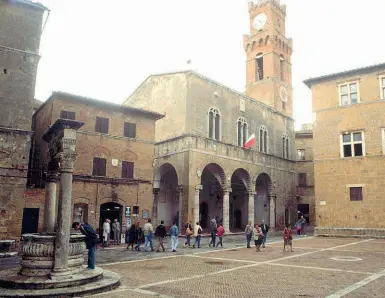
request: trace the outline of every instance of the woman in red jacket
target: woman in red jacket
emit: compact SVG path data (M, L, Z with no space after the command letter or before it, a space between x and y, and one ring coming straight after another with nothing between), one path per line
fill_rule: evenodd
M290 224L287 224L285 228L284 229L283 235L284 241L284 246L283 251L286 251L286 246L290 246L290 251L293 252L292 247L292 230Z
M225 232L224 228L221 222L219 226L217 229L217 235L219 239L219 241L216 246L217 247L218 247L220 243L221 247L223 247L223 236Z

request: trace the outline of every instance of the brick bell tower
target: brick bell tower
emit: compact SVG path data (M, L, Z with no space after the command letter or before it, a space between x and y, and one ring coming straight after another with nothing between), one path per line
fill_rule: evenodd
M285 36L286 5L281 5L279 0L257 0L249 3L250 29L250 35L244 35L244 48L247 56L246 67L246 95L256 99L280 111L288 116L293 116L292 85L291 56L292 52L292 39Z

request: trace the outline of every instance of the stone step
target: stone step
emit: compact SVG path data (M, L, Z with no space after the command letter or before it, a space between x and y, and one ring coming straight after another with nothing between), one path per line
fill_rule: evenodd
M58 298L82 296L87 295L91 295L108 291L112 290L116 288L120 285L120 276L113 272L103 270L103 278L96 281L78 286L73 286L56 288L44 289L31 290L25 289L12 289L0 288L0 298L13 297L27 297L32 298L43 297Z

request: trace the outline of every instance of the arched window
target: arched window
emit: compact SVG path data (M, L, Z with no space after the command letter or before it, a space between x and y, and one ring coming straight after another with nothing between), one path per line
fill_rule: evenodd
M280 55L280 77L281 81L284 81L284 66L285 62L284 64L285 61L283 55Z
M209 113L208 123L209 127L209 138L214 139L219 141L220 139L220 135L221 131L220 127L221 123L220 115L218 110L214 108L210 108Z
M261 126L260 128L259 141L259 148L260 152L267 153L268 151L268 141L267 128L265 126Z
M263 55L262 53L258 53L256 57L256 81L263 80L264 75L263 70Z
M243 146L246 142L248 138L248 128L247 123L245 119L241 117L241 118L238 119L237 124L237 134L238 146L244 147Z
M284 134L282 137L282 138L283 158L284 158L288 159L289 157L289 140L288 136Z

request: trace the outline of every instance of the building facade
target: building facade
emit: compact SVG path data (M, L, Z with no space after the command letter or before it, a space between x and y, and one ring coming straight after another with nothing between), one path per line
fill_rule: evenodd
M47 167L47 161L48 144L43 141L41 137L57 119L69 119L84 122L83 126L78 130L76 147L77 157L74 165L72 194L73 202L73 221L86 222L99 229L106 218L117 219L124 227L134 221L143 221L149 217L152 207L152 185L155 132L155 122L164 116L157 113L128 107L78 96L61 92L54 92L49 99L38 108L33 117L33 124L35 132L31 162L34 175L29 180L30 187L26 194L26 208L33 209L37 215L31 223L31 217L23 218L23 233L41 231L43 227L45 192L43 188L46 182L57 181L57 177ZM44 175L37 175L40 171ZM57 197L60 192L57 188Z
M154 195L153 217L159 221L164 219L168 226L174 221L181 225L188 221L194 222L199 220L204 228L208 228L210 219L214 217L222 221L226 230L235 231L244 228L248 220L257 223L264 219L273 227L282 227L285 222L291 222L296 219L297 210L296 199L295 146L294 121L292 117L291 70L289 59L292 48L283 43L284 25L285 7L275 0L268 0L249 5L251 33L245 40L244 46L247 58L247 86L246 95L233 90L197 73L190 71L149 76L123 104L158 111L167 115L156 123L156 149L154 163L153 191ZM249 149L244 148L244 143L255 135L255 144ZM284 63L277 63L276 56L284 58ZM262 38L261 44L257 43Z
M29 156L32 132L31 127L34 99L35 83L38 63L40 58L39 53L39 48L44 12L48 9L41 5L25 0L0 0L0 9L1 30L0 37L0 103L1 107L0 112L0 239L19 237L22 223L22 212L19 211L24 208Z
M301 130L295 132L295 144L297 152L296 168L297 176L297 192L296 196L298 201L298 218L302 215L306 218L308 224L314 226L316 222L315 208L314 179L314 167L313 144L313 138L312 125L306 124L301 126Z
M317 230L317 234L342 235L351 234L380 235L384 236L385 216L384 218L385 205L382 198L382 193L384 184L385 166L384 154L385 150L385 119L383 115L385 111L385 63L306 80L305 84L312 90L312 101L315 124L313 131L315 183Z

